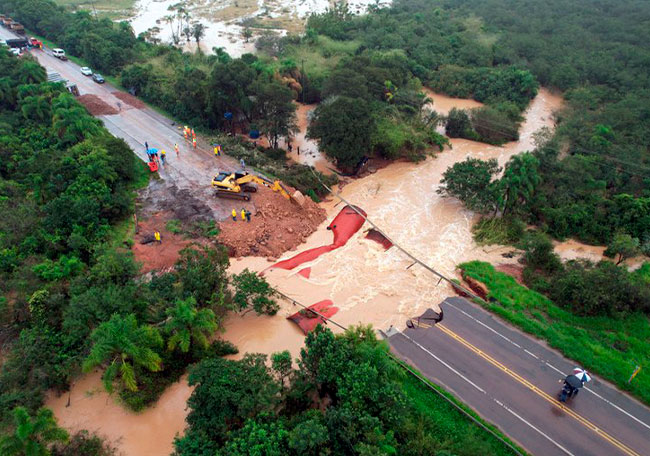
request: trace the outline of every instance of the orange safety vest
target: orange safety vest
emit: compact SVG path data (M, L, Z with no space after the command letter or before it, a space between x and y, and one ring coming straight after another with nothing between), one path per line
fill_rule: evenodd
M195 137L193 140L193 146L196 150L197 144L196 138Z

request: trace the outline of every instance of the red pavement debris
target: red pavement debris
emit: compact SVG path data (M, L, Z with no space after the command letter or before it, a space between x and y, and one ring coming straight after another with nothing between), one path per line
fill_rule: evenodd
M385 236L375 229L371 228L366 235L366 239L372 240L378 243L383 246L386 251L393 246L392 242L388 240Z
M118 110L101 99L99 96L91 94L86 94L76 98L78 101L84 105L91 115L95 116L100 115L114 115L118 113Z
M361 214L356 211L350 206L345 206L334 219L327 228L333 232L333 240L332 244L314 248L304 251L288 259L279 262L270 267L291 270L302 264L313 260L325 253L329 252L345 245L350 238L361 228L365 221L364 217L366 214L361 208L355 207Z
M306 278L309 278L310 276L311 271L311 267L307 267L307 268L302 269L297 273L300 275Z
M325 324L326 322L325 318L307 309L311 309L319 313L328 318L330 318L340 310L333 306L333 302L330 300L324 300L310 306L306 309L303 309L287 318L297 324L303 331L306 334L314 330L318 324Z
M111 92L115 97L119 99L125 103L137 109L143 109L147 106L143 101L127 93L118 91Z

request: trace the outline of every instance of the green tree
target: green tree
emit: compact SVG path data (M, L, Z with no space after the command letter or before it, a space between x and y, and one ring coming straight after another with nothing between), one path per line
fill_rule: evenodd
M84 108L77 106L69 109L60 108L55 110L53 121L53 126L56 131L63 142L67 145L73 144L79 142L88 137L96 135L100 133L101 129L99 122L88 114Z
M336 161L337 166L344 169L352 169L361 159L369 153L374 122L370 105L366 100L340 96L324 102L316 108L313 119L308 129L308 137L319 140L320 148L329 157Z
M443 196L458 198L468 209L484 214L492 212L496 209L497 199L495 188L494 178L500 171L497 161L493 159L486 161L468 157L466 160L455 164L444 172L440 188L436 191Z
M232 433L224 447L216 453L216 456L250 456L254 455L265 456L285 456L289 454L288 441L289 433L285 428L284 421L272 415L267 415L263 414L255 420L247 420L242 428Z
M290 89L280 83L274 82L267 83L267 82L258 81L252 85L252 90L256 98L253 106L254 114L254 120L268 139L271 148L276 149L278 146L278 141L280 137L286 137L297 130L295 113L296 107L293 101L294 95Z
M277 376L283 389L285 388L285 383L290 377L293 371L292 366L292 360L291 355L289 351L285 350L285 351L272 354L271 358L272 364L272 369Z
M278 386L266 365L266 356L257 354L246 354L242 360L234 361L220 358L204 360L190 370L189 384L196 387L188 401L189 413L186 419L192 431L205 435L218 442L222 442L226 437L226 431L241 427L247 419L255 417L258 413L271 410L275 403Z
M235 289L235 293L233 300L236 310L241 311L245 309L252 309L258 314L274 315L279 310L279 306L273 298L275 291L267 281L256 273L246 269L239 274L232 275L232 283Z
M445 133L452 138L458 138L456 137L471 139L478 139L478 135L473 130L470 118L466 110L454 108L452 108L446 117L445 126Z
M43 408L39 409L35 416L32 418L26 408L22 407L16 407L13 411L14 424L15 428L12 434L0 437L0 453L4 456L48 456L50 453L48 448L50 444L57 442L67 442L69 437L66 431L58 427L52 411L49 409Z
M181 283L183 299L190 296L195 298L196 302L206 306L223 306L225 297L225 289L228 282L226 271L229 261L227 253L222 246L215 248L205 247L188 247L180 252L180 258L175 266Z
M194 38L197 44L197 48L200 49L200 48L199 44L201 39L205 36L205 25L201 23L196 23L192 25L191 30L191 34Z
M196 301L192 296L183 301L178 301L174 307L167 309L167 313L168 319L165 325L165 329L170 335L168 342L168 349L173 350L178 346L182 352L187 353L192 342L197 346L201 348L206 348L209 344L208 337L215 332L218 327L215 315L213 311L209 309L196 309Z
M49 100L43 96L30 96L21 100L20 104L22 113L25 118L40 121L50 120L51 112L51 106Z
M499 204L502 210L503 216L515 210L520 210L527 207L531 200L537 187L541 183L541 178L539 174L539 160L532 154L528 152L511 157L506 165L503 177L499 180Z
M107 391L112 392L115 379L119 376L124 386L131 391L138 391L137 382L135 374L134 365L140 366L154 372L161 370L161 358L154 350L162 346L162 339L157 330L147 326L139 326L135 316L131 314L124 317L118 314L114 314L109 321L101 324L91 335L93 345L89 354L82 366L84 372L88 372L98 366L108 363L102 378Z
M46 75L45 68L41 66L38 62L34 61L25 61L19 68L17 73L17 77L18 81L22 84L36 84L44 82L46 79Z
M617 256L616 265L620 264L629 258L635 257L641 253L639 238L635 238L625 233L616 233L604 253L607 256L613 258Z

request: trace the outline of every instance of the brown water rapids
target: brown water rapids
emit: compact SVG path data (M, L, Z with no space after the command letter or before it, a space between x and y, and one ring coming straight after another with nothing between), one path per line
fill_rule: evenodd
M543 127L553 127L553 112L561 106L562 99L543 88L527 110L519 141L499 147L458 139L451 140L453 148L418 164L402 162L393 164L365 178L353 181L343 188L342 195L352 203L364 209L370 218L398 243L444 274L452 276L457 263L476 259L504 263L501 253L510 249L497 247L477 247L471 238L471 227L477 217L454 199L440 197L436 192L443 172L450 166L469 157L485 159L496 158L502 166L512 155L533 149L533 133ZM342 247L319 257L303 267L311 266L310 278L298 274L299 268L292 271L274 269L265 273L269 283L307 306L328 298L341 310L333 318L344 325L363 323L384 329L391 325L403 327L407 318L421 313L427 307L435 308L442 299L452 293L449 287L418 266L407 269L411 262L396 249L384 250L378 243L365 239L366 225ZM160 456L170 454L173 448L173 438L185 429L186 401L191 392L185 377L166 391L156 405L139 414L130 413L103 391L98 372L77 379L72 386L70 406L66 406L68 395L50 398L46 405L53 409L60 424L70 430L89 429L107 438L127 456ZM299 309L287 303L283 303L277 316L233 315L226 319L224 337L237 345L241 353L250 352L270 353L287 349L297 356L304 338L299 328L285 318ZM328 219L298 251L331 243L331 233L324 229L343 206L334 198L322 205L328 212ZM444 113L454 106L475 108L476 102L451 98L427 92L437 110ZM231 272L238 272L246 268L260 272L271 265L265 258L246 258L231 262ZM309 157L325 168L319 156ZM287 252L284 260L298 252ZM306 112L301 112L301 118L306 118Z

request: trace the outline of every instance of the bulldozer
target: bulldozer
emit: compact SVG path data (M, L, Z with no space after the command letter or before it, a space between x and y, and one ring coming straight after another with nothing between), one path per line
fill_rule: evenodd
M300 199L297 195L291 195L286 187L278 180L274 181L261 176L244 172L219 172L212 180L212 185L216 190L216 196L221 197L242 199L248 201L250 200L250 194L257 191L257 184L263 185L280 194L284 197L302 206Z

